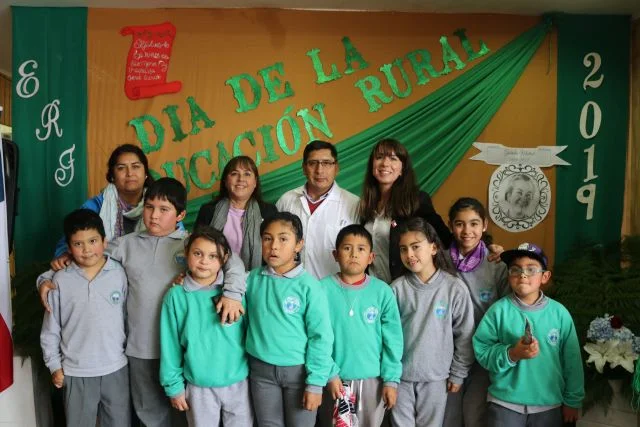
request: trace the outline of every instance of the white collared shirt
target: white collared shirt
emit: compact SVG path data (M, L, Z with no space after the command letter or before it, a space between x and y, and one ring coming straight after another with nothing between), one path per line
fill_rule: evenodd
M339 267L331 252L335 249L335 242L340 229L358 221L357 213L359 198L351 193L341 188L335 182L323 201L316 209L312 216L309 208L304 185L289 191L280 198L276 204L278 211L284 211L292 213L298 216L302 222L305 244L301 255L305 270L318 279L334 274L339 271Z

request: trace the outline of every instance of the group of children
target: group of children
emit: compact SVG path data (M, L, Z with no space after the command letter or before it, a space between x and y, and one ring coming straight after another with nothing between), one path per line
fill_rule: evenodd
M393 426L487 425L492 426L555 426L576 419L583 395L582 363L575 329L568 311L539 291L550 277L545 256L538 246L528 244L501 254L504 263L489 262L482 236L487 224L483 206L473 198L459 199L448 214L455 244L446 252L432 226L418 217L401 224L399 247L406 274L389 285L365 273L375 256L370 233L361 225L349 225L339 232L333 254L341 272L318 281L297 260L304 244L301 220L295 214L280 212L264 220L260 228L264 265L244 276L244 268L221 232L206 226L189 235L176 227L185 215L186 191L178 181L162 177L145 192L143 218L146 229L106 243L100 216L88 210L75 211L65 218L64 231L72 261L64 270L42 274L38 285L51 287L41 335L44 358L56 387L63 387L68 426L95 426L97 415L101 427L130 425L130 397L140 421L147 426L173 425L177 411L185 411L190 425L312 427L338 425L380 426L387 410ZM243 316L234 323L223 322L216 311L222 295L241 301ZM187 273L181 285L170 286L184 269Z

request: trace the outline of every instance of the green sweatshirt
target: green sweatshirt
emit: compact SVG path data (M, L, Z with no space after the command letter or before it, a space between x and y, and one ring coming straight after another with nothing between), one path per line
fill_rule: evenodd
M279 366L292 366L304 364L307 372L306 382L308 391L319 393L326 384L333 365L331 354L333 339L326 296L317 280L303 269L301 265L282 276L276 274L268 267L260 267L252 270L247 279L247 315L248 323L246 349L250 355L267 363Z
M214 308L212 298L222 294L223 275L221 270L216 280L212 285L203 287L196 283L190 276L186 277L183 286L175 286L166 293L162 304L160 324L160 380L167 396L174 397L184 393L185 381L200 387L225 387L248 378L248 361L244 348L246 325L244 318L232 324L221 325L219 317Z
M381 377L386 385L397 386L402 372L402 362L403 342L402 327L396 299L389 285L374 277L366 276L365 282L359 285L350 285L342 282L336 274L325 278L321 282L329 302L331 322L335 338L333 348L333 358L339 369L339 374L342 380L351 380Z
M584 397L584 385L583 364L579 345L574 324L570 314L562 304L545 297L531 307L522 303L512 295L502 298L490 307L480 323L473 338L473 344L477 360L490 374L491 384L488 390L493 397L502 401L515 404L541 406L563 404L570 407L579 408ZM524 359L514 363L508 358L508 350L524 335L525 317L530 321L533 336L539 341L539 355L532 359Z

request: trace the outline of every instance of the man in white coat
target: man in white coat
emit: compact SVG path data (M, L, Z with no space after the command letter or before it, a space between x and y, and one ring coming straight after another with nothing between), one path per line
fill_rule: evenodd
M358 221L357 213L359 198L353 194L339 187L335 180L339 168L336 149L333 144L323 141L316 140L309 143L304 149L302 169L307 181L305 185L289 191L282 195L276 204L278 211L287 211L299 216L303 225L305 244L301 255L304 267L309 273L319 279L335 273L339 271L339 267L332 254L339 229Z

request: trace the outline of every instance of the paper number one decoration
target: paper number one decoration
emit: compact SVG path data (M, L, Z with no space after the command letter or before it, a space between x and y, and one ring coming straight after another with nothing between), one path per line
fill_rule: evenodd
M172 47L176 34L176 27L168 21L161 24L142 26L128 26L121 29L120 34L124 36L129 35L133 36L127 59L125 78L125 94L129 99L134 100L153 97L159 95L180 92L182 85L180 81L166 82Z

